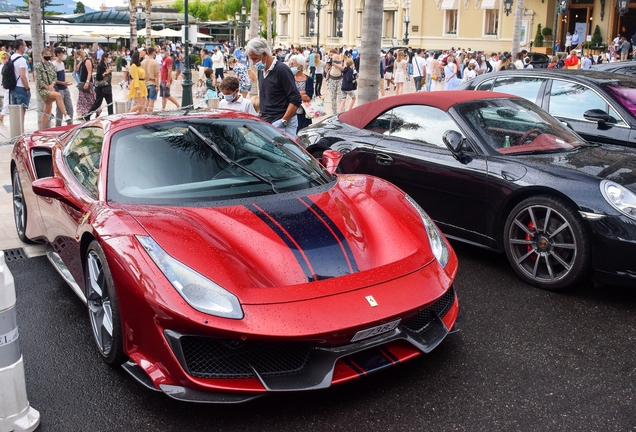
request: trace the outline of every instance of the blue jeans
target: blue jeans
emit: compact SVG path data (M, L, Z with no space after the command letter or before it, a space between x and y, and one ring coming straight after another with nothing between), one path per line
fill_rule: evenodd
M413 74L413 66L411 62L409 62L407 66L407 78L410 78Z
M16 86L13 90L10 90L10 99L12 105L22 105L24 109L28 109L31 97L31 93L26 91L24 87L20 87Z
M427 92L430 92L431 90L432 79L431 78L431 74L427 74L426 89Z
M146 99L156 101L157 99L157 89L156 85L148 85L147 87L147 91L148 94Z

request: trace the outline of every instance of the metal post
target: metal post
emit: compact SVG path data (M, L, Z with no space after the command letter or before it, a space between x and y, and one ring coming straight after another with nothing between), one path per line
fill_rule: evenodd
M115 101L114 103L115 113L118 114L122 114L128 112L127 106L127 102L123 101Z
M8 110L10 119L10 131L11 139L21 135L24 131L24 111L22 105L10 105Z
M316 9L317 21L316 34L317 32L317 42L316 46L317 50L317 53L320 53L320 46L319 42L320 38L320 11L323 6L321 3L321 0L318 0L316 4L315 5Z
M0 431L34 431L40 424L40 413L30 406L27 398L23 360L19 347L19 337L15 307L16 301L15 289L13 277L5 262L4 252L0 251L0 388L2 392L0 399Z
M192 107L193 105L192 85L191 74L190 56L189 49L189 31L188 14L189 16L188 7L188 0L184 0L184 10L185 38L184 42L185 66L184 64L185 69L183 74L184 78L182 82L182 107Z
M558 34L557 27L558 23L558 19L560 12L560 8L559 3L555 4L555 18L553 32L553 46L552 55L556 55L556 47Z

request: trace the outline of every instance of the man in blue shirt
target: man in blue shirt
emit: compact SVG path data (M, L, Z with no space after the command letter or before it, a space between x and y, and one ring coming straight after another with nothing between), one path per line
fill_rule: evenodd
M201 54L202 60L201 67L205 68L209 68L212 69L213 65L211 57L209 55L209 51L205 48L201 50Z
M233 54L233 56L237 59L241 58L240 57L241 51L241 47L237 47Z
M351 56L354 61L356 60L359 54L359 52L356 47L357 46L353 46L352 53L351 51Z

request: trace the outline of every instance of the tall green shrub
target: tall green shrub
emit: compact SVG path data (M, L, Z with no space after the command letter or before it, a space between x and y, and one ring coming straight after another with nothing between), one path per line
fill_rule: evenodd
M543 47L543 45L544 39L542 33L542 28L541 24L538 24L537 30L533 45L535 47Z

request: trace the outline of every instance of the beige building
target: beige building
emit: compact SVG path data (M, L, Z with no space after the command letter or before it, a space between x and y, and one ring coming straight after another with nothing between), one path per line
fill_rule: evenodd
M513 0L512 11L507 17L504 11L504 0L384 0L382 46L404 45L405 33L408 19L408 46L430 49L443 49L453 47L487 51L507 51L511 50L515 11L519 0ZM321 45L328 47L360 45L363 26L364 0L322 0L319 14L315 13L317 0L277 0L273 5L275 18L276 44L287 46L294 45L315 46L318 40ZM582 43L593 34L594 28L599 25L604 42L620 34L629 38L636 33L636 0L632 0L621 17L618 12L616 0L570 0L565 14L556 13L557 0L525 0L522 22L521 41L522 49L529 49L537 31L537 25L551 28L563 45L566 32L573 34L576 29Z

